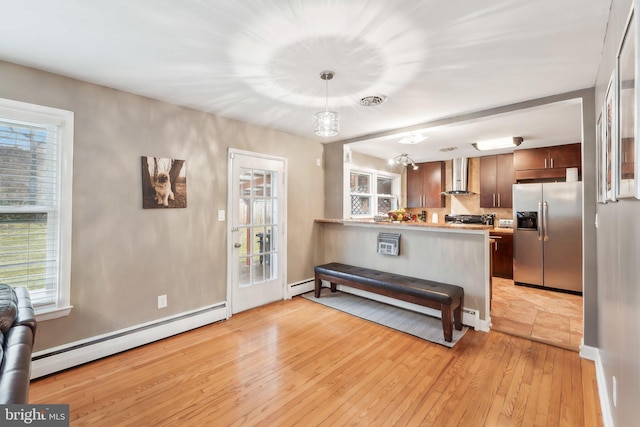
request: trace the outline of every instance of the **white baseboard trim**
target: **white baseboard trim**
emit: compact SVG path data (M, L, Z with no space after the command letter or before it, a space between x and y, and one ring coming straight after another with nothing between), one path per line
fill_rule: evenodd
M300 295L314 290L315 286L315 278L310 278L298 282L289 284L288 287L288 299L290 299L294 296Z
M594 347L586 346L582 344L580 347L580 356L585 359L592 360L595 365L597 385L604 427L614 427L613 417L611 409L608 391L606 383L605 374L603 367L599 349Z
M57 372L130 349L216 322L227 318L226 302L217 304L182 313L120 330L33 353L31 371L31 380Z
M403 301L362 290L338 284L337 289L343 292L363 297L398 307L428 315L434 317L441 318L441 311L408 302ZM479 311L475 309L464 307L463 310L463 324L472 327L477 330L488 331L488 329L482 329L483 325L479 318Z

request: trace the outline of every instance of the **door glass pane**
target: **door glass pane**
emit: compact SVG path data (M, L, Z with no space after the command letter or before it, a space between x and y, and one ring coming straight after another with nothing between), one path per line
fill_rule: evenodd
M239 225L250 225L251 216L250 213L251 208L250 199L239 199Z
M272 224L276 221L274 221L274 216L273 207L275 204L275 200L270 199L266 199L264 200L265 208L265 219L264 223L267 224Z
M276 240L277 236L277 232L275 231L277 227L273 226L271 226L266 228L266 242L264 246L264 252L276 251L277 249Z
M253 269L252 267L253 272L253 276L252 280L253 284L261 283L265 281L265 273L264 268L265 266L263 256L253 256L252 259Z
M239 245L240 243L239 253L242 257L243 256L250 254L250 247L248 242L250 241L248 237L250 232L250 228L240 228L239 231Z
M265 177L265 171L254 170L253 175L253 195L257 197L264 197Z
M271 253L264 256L266 260L265 266L265 270L266 280L270 280L274 279L278 277L277 272L277 253Z
M275 173L270 171L267 171L265 177L265 189L264 196L267 197L275 197L275 189L272 183L275 182Z
M242 168L241 169L239 180L239 193L240 197L250 197L252 189L251 181L252 175L250 169Z
M238 267L239 275L239 285L242 287L251 286L251 277L250 258L240 256L239 260L239 269Z
M262 199L256 199L253 203L253 224L258 225L265 224L265 201Z

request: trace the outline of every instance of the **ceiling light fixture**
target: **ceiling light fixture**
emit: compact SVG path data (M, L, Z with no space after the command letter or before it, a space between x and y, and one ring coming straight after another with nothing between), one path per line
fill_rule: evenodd
M321 79L325 80L325 111L321 112L315 113L315 134L322 137L332 137L338 135L339 131L339 117L336 112L328 111L328 80L331 80L334 76L334 71L324 71L319 74Z
M407 167L408 165L412 166L413 170L417 170L418 169L418 165L414 162L414 160L410 158L408 154L401 154L389 160L389 164L394 165L392 164L401 165Z
M523 137L504 137L506 138L501 138L489 140L479 141L472 144L477 150L481 151L498 149L507 148L512 148L520 145L523 141Z
M398 143L405 144L410 144L410 145L419 143L426 139L427 137L420 134L410 134L405 136L398 141Z

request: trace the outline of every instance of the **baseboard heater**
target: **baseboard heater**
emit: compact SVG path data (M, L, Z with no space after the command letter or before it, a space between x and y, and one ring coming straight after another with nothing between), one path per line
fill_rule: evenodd
M108 356L115 354L175 335L228 318L226 301L195 310L102 335L33 353L32 357L31 380L67 369Z

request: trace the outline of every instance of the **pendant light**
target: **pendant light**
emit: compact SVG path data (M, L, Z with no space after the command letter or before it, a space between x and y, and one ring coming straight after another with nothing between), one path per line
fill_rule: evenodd
M334 71L324 71L319 74L321 79L325 80L325 111L315 113L315 134L322 137L332 137L338 135L339 131L339 117L337 113L332 111L328 111L328 81L334 77Z

